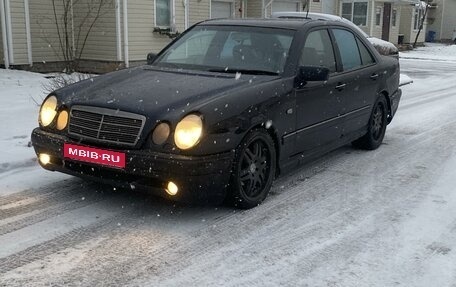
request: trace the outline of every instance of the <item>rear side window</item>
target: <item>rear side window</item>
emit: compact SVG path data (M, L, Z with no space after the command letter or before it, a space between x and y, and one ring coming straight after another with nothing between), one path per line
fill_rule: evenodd
M299 65L302 66L319 66L328 68L332 72L336 72L336 66L334 52L328 31L325 29L310 32L307 37L303 48L301 54Z
M375 63L375 61L373 57L366 46L357 38L357 41L363 65L369 65Z
M350 32L346 30L338 29L334 29L333 32L336 42L338 46L341 58L343 69L344 71L348 70L355 69L362 66L361 58L355 36Z

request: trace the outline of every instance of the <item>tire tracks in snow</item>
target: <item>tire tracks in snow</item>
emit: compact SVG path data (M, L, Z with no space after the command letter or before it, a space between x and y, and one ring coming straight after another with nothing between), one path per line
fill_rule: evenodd
M82 282L86 284L101 282L116 284L127 284L136 278L146 278L152 274L158 275L162 278L172 275L176 270L184 269L207 253L215 253L218 248L225 243L239 240L239 233L247 237L256 232L251 230L251 226L261 226L263 222L275 217L281 212L285 211L308 210L312 209L323 210L327 207L326 199L337 195L337 189L324 194L324 198L319 197L321 191L327 191L329 187L334 186L347 175L342 167L354 161L353 156L346 155L347 149L343 148L326 156L322 159L312 163L287 176L276 184L273 191L274 196L262 205L251 211L228 213L207 221L207 225L180 236L164 236L158 235L149 237L147 232L137 234L135 243L125 241L124 233L137 231L138 226L137 218L123 218L122 232L112 232L112 226L105 228L106 224L113 223L116 219L109 220L84 228L79 228L69 233L42 244L30 248L0 261L7 266L7 270L11 270L53 254L58 251L101 235L108 235L109 239L96 249L91 251L88 261L83 262L84 266L78 266L79 271L75 274L68 274L62 278L64 282ZM404 137L406 141L402 142L403 147L400 155L388 153L379 166L375 166L374 170L386 170L393 157L398 157L398 161L404 164L407 157L416 152L415 145L426 144L435 137L429 137L429 133L440 133L438 128L427 130L427 133ZM290 236L289 242L297 241L304 236L309 236L315 232L318 225L327 223L348 211L342 210L329 217L324 216L322 220L301 228L293 227L296 231L295 236ZM277 224L270 225L267 227L280 233L289 229L278 220ZM314 178L323 173L336 173L336 177L332 176L330 181ZM114 254L107 264L100 265L100 259L110 255ZM352 150L356 157L363 156L364 152ZM285 191L278 191L280 184L285 184ZM255 244L266 244L266 240L257 242ZM372 157L368 155L365 160L370 161ZM96 274L92 272L94 268L99 270ZM277 210L272 215L268 210ZM301 192L301 185L307 191ZM244 217L250 213L254 217ZM0 271L5 266L0 263ZM135 250L130 248L143 246ZM325 249L337 251L337 248ZM304 217L312 215L299 214ZM237 250L231 250L235 255ZM153 245L152 249L146 248ZM313 181L317 182L309 186ZM15 263L10 266L11 261Z
M42 243L33 246L9 256L0 259L0 274L5 273L9 271L20 267L27 264L41 259L57 252L91 239L102 235L106 235L120 223L125 221L128 217L127 216L135 212L135 208L130 208L126 210L108 218L87 226L74 229L64 234Z
M78 197L76 198L69 199L69 201L53 205L49 207L42 210L37 209L30 211L26 214L21 214L22 216L17 216L8 218L8 223L4 224L0 221L0 236L26 227L43 221L53 217L58 216L69 211L81 208L92 204L98 202L104 198L102 194L98 192L87 192L83 198Z
M64 180L54 183L51 185L49 184L44 186L27 189L8 195L4 196L0 196L0 207L9 204L19 201L29 199L33 197L42 196L50 196L54 193L58 193L68 187L74 187L77 183L79 186L82 182L83 184L82 186L89 184L77 179L77 180ZM74 182L78 181L78 183Z
M16 170L21 169L32 167L37 165L37 161L36 158L30 158L28 159L23 161L10 163L6 163L0 164L0 179L5 176L7 176L6 173Z
M207 221L207 225L180 236L160 236L157 243L157 238L151 239L147 234L135 236L137 241L125 245L125 238L120 235L109 240L91 253L84 265L78 267L79 272L75 274L71 273L64 276L64 282L81 282L85 285L90 285L99 282L118 285L127 284L136 278L147 278L149 273L164 278L171 275L177 270L184 269L199 258L204 257L206 253L215 253L218 248L225 243L239 240L238 234L245 236L256 232L250 226L261 226L263 222L279 217L281 212L298 213L305 217L312 217L312 212L316 210L328 211L327 198L337 197L339 192L335 186L347 176L343 171L345 165L350 165L354 157L345 155L345 149L326 157L316 165L311 165L311 170L319 170L315 174L308 177L306 183L285 183L287 187L293 186L291 190L278 193L264 204L251 211L230 213L213 220ZM313 234L325 224L331 223L336 226L339 222L335 219L344 216L352 210L348 207L332 214L325 213L321 219L303 226L284 226L280 220L267 227L277 233L285 233L288 229L296 230L287 242L296 242L301 238ZM405 172L408 163L404 159L415 153L418 148L405 142L409 149L404 149L398 159L402 167L393 171L388 170L389 161L398 155L385 152L388 156L373 170L382 170L388 173ZM101 267L97 259L105 257L111 253L118 254L124 260L109 260L114 262ZM337 174L329 180L323 180L314 176L322 177L323 172ZM340 229L337 233L352 234L353 227L347 227L346 231ZM364 162L372 161L372 156L365 156L358 151L357 156L364 157ZM127 225L125 233L134 232L135 226ZM289 177L295 177L302 174L302 169ZM321 168L322 162L334 167ZM251 245L268 243L260 240ZM426 145L430 139L423 141L417 141ZM301 192L301 186L305 188L306 192ZM92 274L94 268L99 271ZM255 216L245 217L251 213ZM322 191L325 197L320 197ZM144 246L154 246L149 249ZM271 210L276 211L271 214Z
M338 197L338 188L333 188L331 192L324 192L338 185L340 181L347 177L344 166L354 161L353 157L345 156L340 152L329 156L323 162L332 163L333 167L327 167L316 173L322 177L323 172L337 174L329 180L319 178L309 177L307 182L316 181L311 187L306 183L285 183L287 188L294 184L293 189L286 192L281 192L260 206L250 211L240 212L212 221L208 221L206 227L192 232L181 237L163 238L167 243L162 243L158 246L154 246L153 250L143 250L137 253L129 254L129 260L119 262L108 266L96 273L103 275L87 277L96 262L94 261L88 267L80 266L83 270L81 274L72 274L65 278L71 282L81 282L78 280L86 280L84 284L103 282L110 284L127 284L136 278L146 278L152 274L161 278L172 277L177 270L185 269L207 253L213 253L227 242L240 240L238 234L247 235L258 231L252 231L251 226L258 226L276 216L280 218L280 212L295 212L304 217L312 217L312 212L316 210L328 210L327 198ZM364 171L360 176L366 175L372 172L378 172L379 176L388 178L388 182L375 188L389 191L381 196L387 203L396 191L386 188L389 182L398 180L396 176L399 171L400 176L407 175L410 163L405 160L415 154L424 145L428 145L435 137L429 137L429 133L440 135L445 132L437 129L429 129L425 135L410 136L406 141L401 143L402 148L399 154L381 150L369 154L364 157L363 152L357 151L366 164L378 155L382 153L382 160L368 171ZM344 225L336 219L353 217L352 207L346 207L333 214L321 214L323 219L319 220L314 218L314 223L300 227L294 226L284 226L279 219L276 224L266 226L277 234L284 233L288 230L296 230L287 242L297 242L300 238L309 237L326 224L330 223L334 226ZM331 242L313 246L315 254L323 249L328 255L338 250L341 244L347 244L356 237L359 227L349 225L343 230L334 229L335 234L348 239L339 243ZM98 249L92 254L91 258L98 258L109 252L115 246L123 241L120 237L106 246L112 246L106 249L102 248ZM416 192L407 195L404 191L404 200L410 200L417 196ZM380 210L370 215L369 219L375 218L376 214L381 214L385 210ZM251 246L268 243L262 240L253 242ZM362 207L363 211L367 213L373 204ZM392 162L400 163L393 170L390 166ZM121 254L123 249L119 247L116 253ZM363 225L370 220L365 220L358 224ZM301 185L307 192L300 192ZM301 170L289 177L301 174ZM142 245L147 244L147 240L143 239ZM422 158L414 158L418 163ZM244 217L250 213L254 217ZM283 246L277 246L279 250L283 250ZM357 169L353 165L350 170ZM231 250L235 255L237 250ZM320 194L323 190L324 198ZM445 126L455 125L453 123Z
M229 260L223 264L228 265L236 262L236 258L240 258L242 254L240 250L248 250L260 246L266 249L273 247L272 254L268 260L273 262L282 260L284 250L291 250L286 255L292 266L296 266L297 273L295 278L300 278L302 274L307 274L313 270L318 263L333 261L338 256L342 258L351 258L367 247L362 245L385 227L372 224L381 216L399 210L404 210L404 206L415 202L423 196L419 187L424 188L418 184L413 185L397 194L397 190L388 188L389 183L397 180L396 173L408 171L411 163L399 159L400 169L386 169L378 175L386 180L385 186L377 186L382 193L373 194L374 198L366 198L354 206L339 205L343 207L340 211L330 214L327 205L328 198L334 197L335 193L325 195L325 200L306 206L298 197L282 208L275 207L268 209L273 211L277 210L293 216L290 212L309 219L310 223L301 226L289 225L279 222L274 226L269 225L265 228L263 233L282 234L284 238L276 238L283 243L270 246L272 239L268 236L250 236L254 239L260 238L260 240L252 240L246 239L243 243L248 242L247 246L242 247L243 244L232 244L232 249L226 252L228 257L219 256L213 248L214 260L203 259L204 264L197 270L189 273L197 274L207 267L214 266L218 260ZM223 238L227 241L240 242L239 238L226 230L235 230L236 226L232 226L233 229L227 228L224 233L216 238ZM248 227L232 233L241 234L248 234L250 226L255 226L256 222L246 221L241 225ZM317 183L311 187L319 189L325 185L321 179L309 180ZM204 245L204 240L197 247L211 254L211 249ZM352 199L346 203L353 202L357 196L363 196L363 194L346 194ZM302 245L298 244L304 238L312 238L309 244ZM421 162L423 158L419 156L414 156L412 164ZM420 147L415 147L407 153L415 153ZM432 159L435 154L426 154L427 159ZM303 253L295 254L297 250L309 250ZM247 274L258 270L242 270ZM280 277L276 270L268 270ZM184 282L171 282L176 285L186 283ZM242 278L242 274L235 273L240 270L232 271ZM328 236L327 228L333 233ZM165 273L163 277L173 276ZM420 144L429 144L428 140ZM291 237L286 233L292 231ZM192 268L190 263L186 268ZM281 269L278 265L273 268ZM230 257L234 262L229 262ZM194 261L200 261L194 257ZM365 161L370 160L368 156ZM330 206L336 202L332 201ZM327 185L332 186L333 182ZM304 210L304 214L299 211ZM405 181L402 185L406 186ZM175 266L172 262L170 265Z
M3 220L39 209L43 209L48 207L69 201L73 201L77 198L81 198L83 191L80 187L67 187L62 190L56 190L53 192L47 193L43 195L37 195L26 198L18 201L14 201L9 203L5 205L0 206L0 221ZM22 201L25 204L21 205Z
M405 110L418 106L442 100L450 97L454 97L456 96L454 92L450 91L451 92L437 93L433 93L420 98L408 101L402 105L401 106L401 110ZM456 89L456 86L453 87Z

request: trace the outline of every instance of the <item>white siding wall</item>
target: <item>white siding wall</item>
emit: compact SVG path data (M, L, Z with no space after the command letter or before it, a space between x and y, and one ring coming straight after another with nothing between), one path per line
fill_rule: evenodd
M413 15L414 11L413 7L405 6L403 6L401 10L401 21L400 28L401 34L404 34L404 43L413 43L417 34L418 30L414 30L413 27L414 22L413 21L414 19ZM420 43L424 42L425 38L426 30L426 24L424 24L424 26L420 34L417 42Z
M321 13L322 11L322 3L321 1L323 0L319 0L319 2L314 2L313 0L309 0L310 2L310 7L309 11L312 12Z
M367 26L360 26L360 28L370 36L382 39L383 16L384 10L384 2L382 2L373 0L368 2L367 22ZM400 24L403 20L401 18L401 6L396 4L392 3L391 7L391 11L395 8L397 10L396 21L396 25L394 28L392 25L392 17L390 23L390 28L389 41L393 43L393 44L397 44L398 36L400 29ZM381 10L380 24L376 26L376 10L378 6ZM340 1L337 6L337 15L341 16L341 5L342 1ZM406 20L410 22L410 19Z
M428 14L428 20L427 31L432 31L436 32L436 40L454 40L453 34L456 30L456 0L434 0L432 3L436 5L435 8L429 9Z
M444 7L444 0L434 0L432 3L436 5L436 8L429 9L428 12L428 20L427 31L432 31L436 32L436 40L438 40L442 39L442 26ZM456 16L452 18L456 19Z
M80 2L74 6L75 38L75 45L79 50L75 51L79 55L81 49L83 49L81 59L99 60L106 61L115 61L117 58L116 26L115 5L114 1L110 1L103 9L98 20L96 22L89 34L87 34L90 25L93 23L95 15L95 11L92 10L93 17L85 20L85 24L82 24L88 13L89 9L83 2ZM84 47L83 48L85 35L89 36ZM78 36L79 30L83 31L79 37Z
M243 4L241 0L236 0L234 3L234 14L235 18L242 18L242 12L239 10L243 8Z
M373 6L374 12L371 23L372 27L372 35L370 36L376 37L382 39L383 19L385 13L384 6L385 2L375 2ZM400 17L400 6L393 3L391 3L390 26L389 37L388 41L394 44L397 44L398 40L399 29ZM396 20L396 25L394 28L392 25L392 13L393 9L397 9ZM381 8L380 24L376 26L376 14L377 8Z
M176 29L181 33L185 31L185 12L184 1L182 0L174 0L175 10L175 15Z
M400 32L400 33L404 35L404 43L410 43L410 34L412 27L412 21L413 9L412 9L408 7L403 7L401 10Z
M247 3L247 17L252 18L261 18L262 16L262 0L248 0ZM266 1L268 0L264 0Z
M10 0L11 22L13 40L14 58L14 62L11 62L11 64L17 65L28 64L27 44L25 23L24 0Z
M0 18L0 64L4 64L5 63L3 46L3 33L2 35L3 27L3 20L2 22Z
M396 9L396 26L392 26L392 16L391 19L390 26L390 30L389 41L394 44L398 44L398 39L400 23L401 19L400 20L401 10L401 6L399 5L394 5L393 3L391 13L391 17L393 9Z
M53 8L51 0L32 0L29 2L30 10L30 18L32 45L32 53L34 62L47 62L62 61L63 59ZM111 5L106 6L90 32L83 50L82 59L98 60L105 61L115 61L117 57L116 36L115 8L112 1ZM93 21L93 18L86 19L88 8L85 1L81 1L73 7L74 24L74 38L77 56L82 47L88 28ZM56 12L60 31L63 31L63 19L62 21L63 10L62 1L55 1L56 7ZM68 21L70 31L71 31L71 17ZM61 32L61 40L65 39ZM70 42L73 40L70 32ZM78 37L79 31L82 31ZM81 29L79 27L83 25Z
M189 0L189 19L190 25L192 25L199 22L210 18L210 0Z
M368 15L367 26L363 30L368 34L373 37L380 38L381 40L382 36L383 14L383 6L384 2L374 1L368 3ZM379 6L380 7L382 12L379 25L376 25L376 10Z
M442 34L441 38L447 40L454 40L453 35L454 32L456 32L456 0L442 0L445 1L445 6L443 11L443 15L442 20L443 18L444 23L442 26Z
M131 61L144 60L145 62L147 53L152 52L159 52L164 46L170 42L170 38L165 35L160 35L157 33L153 33L154 25L154 0L138 0L134 1L128 2L128 17L129 39L129 57ZM177 28L179 32L183 31L182 25L183 21L182 19ZM178 7L176 7L176 14L178 14ZM177 16L176 21L177 23Z
M45 62L59 61L63 59L60 47L58 35L53 13L52 2L51 0L33 0L29 2L30 10L30 18L32 45L32 53L34 61ZM60 1L55 1L56 5L57 16L60 20L60 15L62 14L63 8ZM59 25L63 24L59 21Z

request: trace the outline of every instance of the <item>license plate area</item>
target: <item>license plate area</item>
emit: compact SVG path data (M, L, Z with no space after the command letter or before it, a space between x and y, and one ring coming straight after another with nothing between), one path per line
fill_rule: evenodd
M126 164L126 157L125 153L115 151L96 148L85 146L78 145L74 144L64 143L64 158L78 161L96 164L115 168L124 169Z

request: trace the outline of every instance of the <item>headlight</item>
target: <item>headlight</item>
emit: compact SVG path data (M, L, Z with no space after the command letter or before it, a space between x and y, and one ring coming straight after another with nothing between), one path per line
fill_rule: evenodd
M190 114L185 117L177 124L174 136L174 141L178 148L185 150L195 146L198 142L202 134L202 120L200 116L194 114Z
M54 96L49 96L43 103L40 110L39 119L40 124L45 127L50 125L53 121L57 113L56 108L57 110L57 98Z
M56 127L58 130L62 130L66 128L67 127L69 115L67 111L66 110L62 110L59 114L57 118L57 122Z
M152 136L152 140L154 144L160 145L164 143L168 138L170 133L170 126L166 123L160 123L154 130Z

